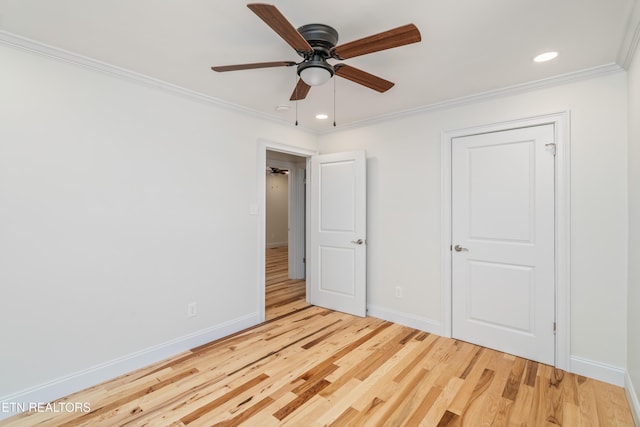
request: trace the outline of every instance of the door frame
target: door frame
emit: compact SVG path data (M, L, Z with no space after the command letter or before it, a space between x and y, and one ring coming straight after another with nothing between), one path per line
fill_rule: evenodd
M452 209L452 185L451 181L452 165L452 142L453 138L547 124L554 124L556 149L555 166L555 313L556 324L555 345L555 367L569 371L570 364L570 202L570 111L561 112L473 127L443 131L441 137L441 180L442 192L441 214L442 288L442 334L447 337L452 337Z
M257 231L258 235L257 262L258 266L257 271L257 304L258 322L264 322L266 317L265 308L265 258L266 254L265 250L266 242L266 176L265 171L267 151L276 151L307 158L306 177L309 183L308 175L309 171L308 164L311 156L318 154L318 151L289 145L264 139L258 139L257 146L257 162L256 166L257 186L257 204L254 209L250 206L250 212L254 212L258 216L257 225ZM309 223L309 186L306 187L306 195L305 222ZM305 236L306 253L308 253L308 227L306 227ZM305 264L305 277L308 277L308 268Z

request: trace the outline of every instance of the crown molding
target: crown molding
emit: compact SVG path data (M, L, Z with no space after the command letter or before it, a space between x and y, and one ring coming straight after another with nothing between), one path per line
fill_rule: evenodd
M322 134L328 134L347 129L368 126L390 120L424 113L437 111L455 107L527 92L566 84L582 80L593 78L624 71L622 67L614 63L611 63L591 68L515 85L462 97L452 99L411 109L404 110L389 114L374 117L350 123L351 124L341 125L339 129L320 132Z
M628 69L632 62L637 51L638 45L640 42L640 0L634 0L624 36L617 58L617 63L621 65L624 69Z
M157 79L119 67L69 51L33 40L8 32L0 30L0 43L19 49L102 73L145 86L162 90L202 103L236 111L241 113L289 127L294 126L288 121L277 118L262 112L231 103ZM311 134L320 135L333 133L348 129L367 126L394 119L445 109L525 92L564 84L585 79L592 78L625 70L619 65L613 63L534 81L444 101L415 108L396 112L341 125L337 129L318 130L298 125L298 129ZM634 36L629 42L629 49L625 49L627 60L631 61L632 53L640 40L640 25L636 24ZM635 0L634 16L640 18L639 0ZM635 22L640 22L637 18Z
M293 126L289 121L268 115L262 112L235 104L179 86L139 73L110 64L70 51L27 38L0 29L0 43L15 48L59 61L72 64L77 66L148 87L158 89L206 104L235 111L261 119L287 126ZM305 132L314 133L312 129L301 126L297 127Z

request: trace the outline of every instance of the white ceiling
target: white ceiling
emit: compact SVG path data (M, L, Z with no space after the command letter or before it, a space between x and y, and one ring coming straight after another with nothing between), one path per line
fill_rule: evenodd
M350 59L346 63L394 82L396 86L382 94L341 78L311 90L306 100L299 102L297 108L300 125L308 129L323 131L332 129L334 81L336 94L336 119L338 126L379 118L452 100L574 72L615 64L624 67L630 49L638 37L638 0L326 0L314 2L295 0L271 1L295 27L318 22L333 26L340 34L339 44L413 22L422 33L422 42ZM295 85L295 67L262 69L217 73L210 70L210 66L269 61L299 61L300 56L239 0L0 0L0 31L36 41L163 81L238 106L291 123L295 121L296 105L288 100ZM532 63L533 55L555 49L561 54L555 61L542 64ZM313 117L319 112L329 113L330 120L320 121ZM275 111L278 105L290 105L290 111Z

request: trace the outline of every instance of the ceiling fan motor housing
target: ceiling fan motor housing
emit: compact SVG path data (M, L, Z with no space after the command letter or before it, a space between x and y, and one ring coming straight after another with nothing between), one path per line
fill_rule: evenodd
M338 32L333 27L323 24L308 24L298 28L298 31L313 48L314 50L314 55L321 55L325 58L330 57L332 49L337 45L338 39Z
M313 52L297 52L306 59L296 67L298 75L304 70L311 67L316 68L323 68L329 72L332 77L334 74L334 67L326 61L332 55L332 51L335 47L338 41L338 33L333 27L323 24L308 24L297 28L298 31L313 48Z

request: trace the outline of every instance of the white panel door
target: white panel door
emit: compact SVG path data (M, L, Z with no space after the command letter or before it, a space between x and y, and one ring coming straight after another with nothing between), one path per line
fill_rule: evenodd
M312 304L359 316L366 316L366 159L363 151L313 156L311 160L310 241L308 301Z
M554 128L551 124L455 138L452 142L452 334L456 338L537 361L553 365L555 357L554 325L555 317L555 298L554 163Z

